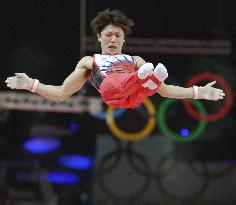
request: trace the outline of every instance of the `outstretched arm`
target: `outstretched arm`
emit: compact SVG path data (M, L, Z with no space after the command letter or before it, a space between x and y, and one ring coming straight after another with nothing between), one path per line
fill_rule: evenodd
M16 73L16 75L12 77L7 78L6 82L8 87L12 89L24 89L35 92L44 97L55 100L63 101L70 97L71 95L81 89L87 79L86 75L87 71L87 69L90 69L89 64L91 56L90 58L89 56L81 59L77 65L75 69L64 81L62 85L58 86L50 85L46 85L41 83L35 84L36 81L30 78L24 73ZM36 86L36 90L32 89L35 85Z
M221 99L225 96L225 92L224 94L223 90L212 87L216 82L217 81L213 81L202 87L194 86L195 87L186 88L178 86L170 85L168 85L164 83L162 83L158 90L158 93L163 97L173 98L178 99L185 99L189 98L200 99L211 100L216 101Z
M140 67L138 74L139 74L139 78L143 79L145 77L152 74L152 72L155 76L161 83L157 91L162 97L172 98L179 99L186 99L190 98L199 99L211 100L216 101L224 98L225 94L223 90L212 87L216 82L216 81L211 82L206 85L203 87L194 86L189 88L179 87L181 86L169 85L165 84L164 81L168 76L168 74L167 70L164 65L159 63L156 67L155 70L153 65L149 63L145 63L145 61L141 58L137 56L135 56L135 58L137 62L138 67ZM151 89L155 89L155 84L153 83L147 82L145 86L145 84L142 85Z

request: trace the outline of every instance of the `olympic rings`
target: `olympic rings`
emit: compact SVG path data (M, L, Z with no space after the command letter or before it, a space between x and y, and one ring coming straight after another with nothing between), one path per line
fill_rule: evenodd
M156 180L158 188L171 199L175 200L173 201L179 200L183 202L187 202L188 205L190 201L193 201L199 198L203 195L208 187L209 183L209 179L206 176L202 175L197 175L196 173L192 172L188 162L179 162L175 160L169 159L165 155L159 165L160 169L159 171L161 177ZM191 171L189 173L193 174L193 176L188 178L195 181L190 182L187 187L183 186L179 187L178 183L171 183L171 179L175 182L178 177L179 179L178 174L184 174L183 173L181 169L181 171L177 171L179 166L183 170L183 166L185 171ZM172 189L176 184L178 187L178 189ZM186 193L184 190L184 188L189 190ZM184 181L185 174L184 176L182 175L183 179ZM203 170L205 170L205 167L203 167Z
M214 73L208 72L204 72L198 74L193 77L186 83L186 87L189 87L193 85L202 80L216 80L223 88L226 94L226 97L222 108L217 111L217 112L212 114L208 114L206 110L200 101L196 101L182 100L183 105L186 111L195 119L200 121L195 131L185 138L181 137L179 134L175 133L168 128L164 120L164 115L168 106L176 101L174 100L167 100L160 104L159 108L160 112L157 117L158 121L158 125L163 133L168 137L176 141L191 141L197 139L202 133L205 128L207 121L215 121L223 117L227 114L233 103L233 97L232 90L229 84L225 80L224 78ZM121 130L117 125L114 118L121 116L125 110L121 109L114 110L110 107L108 107L106 113L102 112L97 115L98 116L92 115L100 119L105 119L108 126L112 133L120 139L128 141L134 141L142 139L146 137L151 133L154 128L155 120L153 116L156 112L156 108L155 108L150 100L146 99L143 103L147 110L149 115L146 125L140 131L131 133Z
M115 143L117 147L117 151L115 157L115 158L111 163L110 161L108 166L105 166L104 164L106 160L107 162L109 157L110 158L111 153L113 153L113 151L109 154L108 154L103 158L100 160L100 164L102 164L103 165L102 169L98 167L101 167L97 165L97 169L95 169L95 174L98 176L104 175L112 171L119 163L121 159L121 155L118 153L122 152L119 150L122 150L121 144L119 140L119 139L113 137L109 138L115 140ZM111 145L110 147L112 147ZM109 144L110 146L110 143Z
M154 106L151 100L147 98L143 101L143 104L146 108L148 112L149 116L146 126L140 131L132 133L129 133L121 130L116 124L114 120L113 111L114 110L112 107L108 107L107 111L106 112L106 122L108 126L112 133L120 139L128 141L134 141L142 139L148 136L153 130L155 126L156 119L155 118L156 111Z
M219 177L223 176L227 174L233 170L234 170L235 166L234 164L230 163L224 163L224 161L214 161L205 163L207 162L202 163L198 162L190 162L190 168L197 174L201 176L209 177L210 178ZM216 169L216 167L220 167L223 169ZM201 168L204 167L204 169Z
M168 107L172 104L178 101L175 99L167 99L162 102L158 111L157 120L158 118L158 124L160 129L164 135L165 135L172 140L176 141L180 141L185 142L195 140L202 134L206 126L207 122L208 121L202 120L200 121L197 127L188 137L184 137L184 138L178 134L175 133L167 127L166 123L164 119L164 116ZM206 111L202 104L198 101L194 100L191 100L191 103L199 110L201 114L206 114Z
M114 166L113 166L112 170L111 170L105 174L97 175L96 180L97 178L98 184L99 184L102 191L110 197L119 200L133 200L145 194L145 193L150 185L151 181L149 176L144 175L144 179L140 187L137 186L137 183L134 189L132 189L132 193L127 194L127 190L123 191L126 193L122 196L121 197L121 192L120 190L117 194L115 191L114 187L115 185L111 183L108 176L113 174L116 170ZM98 168L98 173L104 173L104 168L111 160L111 158L118 156L119 158L120 159L122 155L123 156L126 157L127 155L129 160L130 158L131 154L134 159L138 160L139 164L140 164L149 171L151 169L150 165L145 159L142 155L135 151L130 149L121 149L119 150L115 150L110 152L106 155L105 156L99 164L97 170ZM123 163L119 160L119 162L114 165L118 166ZM140 176L142 176L141 173L136 173ZM109 183L106 182L108 181Z
M196 75L188 81L187 80L186 86L189 87L190 87L195 84L201 80L215 80L222 86L224 91L226 94L225 101L223 107L215 113L213 114L204 115L200 114L190 105L188 101L184 100L183 99L183 104L187 112L194 118L198 120L216 121L225 116L229 110L233 103L233 94L232 90L230 86L225 80L224 78L214 73L208 72L203 72L205 73L200 73Z
M105 120L106 116L105 112L90 112L90 115L96 118L101 120ZM114 113L115 118L119 117L124 113L126 109L120 108L118 109L116 109Z

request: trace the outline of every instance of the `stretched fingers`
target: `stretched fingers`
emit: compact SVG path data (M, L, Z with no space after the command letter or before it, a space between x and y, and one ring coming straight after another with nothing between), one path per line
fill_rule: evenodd
M225 94L223 91L224 90L218 89L216 91L216 96L217 100L222 99L224 98Z
M14 78L15 77L8 77L5 82L8 83L9 83L13 82Z
M8 80L4 81L7 83L7 87L12 88L10 89L14 89L15 88L14 77L10 77L6 79Z

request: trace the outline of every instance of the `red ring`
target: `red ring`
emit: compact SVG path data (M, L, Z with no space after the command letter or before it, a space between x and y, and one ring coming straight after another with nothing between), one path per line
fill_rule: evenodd
M209 72L205 72L203 73L199 73L194 76L194 77L187 81L186 86L186 87L190 87L197 83L198 82L204 80L215 80L222 86L224 91L226 95L224 105L223 103L223 107L213 114L203 115L197 112L195 108L187 101L189 100L183 100L183 105L188 113L194 118L198 120L216 121L222 118L226 115L233 103L233 93L231 87L226 81L224 78L214 73Z

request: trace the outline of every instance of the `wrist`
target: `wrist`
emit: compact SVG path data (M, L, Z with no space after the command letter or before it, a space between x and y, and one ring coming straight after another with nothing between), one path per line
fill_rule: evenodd
M29 81L28 85L26 89L29 91L31 91L33 87L34 81L34 79L30 78Z
M35 79L30 79L30 82L28 87L27 90L29 90L29 91L34 93L34 91L35 93L39 85L39 80Z
M38 79L34 79L34 81L32 89L30 91L34 93L34 91L35 93L39 85L39 80Z
M205 99L204 94L204 88L201 86L200 85L198 89L199 91L199 95L198 93L199 97L198 95L199 98L197 99Z
M193 99L199 99L199 88L200 87L196 86L191 87L193 88Z

